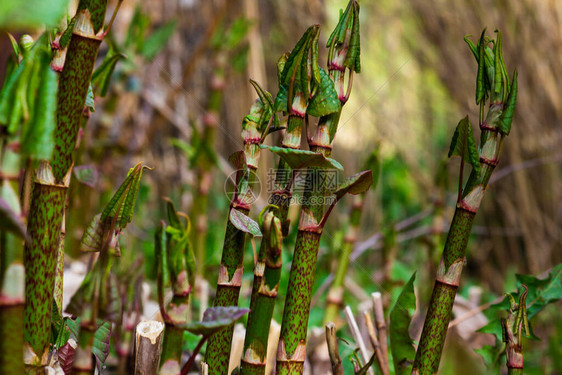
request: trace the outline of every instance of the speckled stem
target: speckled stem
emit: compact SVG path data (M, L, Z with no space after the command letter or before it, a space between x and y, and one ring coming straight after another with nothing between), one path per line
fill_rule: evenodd
M357 238L357 234L361 219L365 195L361 194L354 196L354 201L349 213L349 225L345 236L343 242L334 279L328 293L326 309L324 317L324 323L326 324L336 318L343 305L343 283L348 270L349 262L349 258Z
M227 224L220 269L216 295L214 306L236 306L238 302L242 278L243 266L243 258L245 243L246 233L239 230L228 220ZM216 374L227 374L229 362L234 323L212 335L209 339L205 356L205 360L209 365L209 373ZM243 214L248 215L250 209L240 208L230 208L239 210Z
M30 347L40 360L46 351L48 351L51 328L51 316L57 258L57 252L60 240L64 203L66 196L67 187L63 185L54 185L50 168L46 163L42 163L35 181L32 192L32 203L30 209L28 221L28 232L29 240L24 249L24 264L26 272L25 283L25 290L26 300L24 314L25 323L24 330L25 341ZM47 363L38 363L43 366Z
M457 205L445 245L435 283L413 367L412 373L425 375L437 373L451 315L454 301L459 284L463 266L465 261L465 253L475 216L477 212L486 187L499 158L502 138L497 132L489 130L482 130L480 146L481 160L481 171L479 175L472 171L464 188L461 201ZM492 155L487 155L485 150L490 148L490 142L494 143Z
M39 359L30 365L36 368L44 367L47 356L42 355L48 351L50 333L51 313L56 269L66 194L68 188L73 160L72 156L75 146L87 92L101 40L103 39L103 23L108 0L81 0L78 6L76 22L68 49L64 67L60 75L57 105L57 122L55 130L55 150L53 156L52 167L42 162L33 189L28 222L28 232L29 240L24 252L24 263L26 271L26 300L24 312L24 336L26 342Z
M264 225L264 233L256 266L254 272L254 280L247 327L241 364L240 373L248 375L265 374L266 360L270 327L281 275L282 263L281 251L282 245L282 234L281 221L270 213ZM276 231L274 236L272 242L271 231Z

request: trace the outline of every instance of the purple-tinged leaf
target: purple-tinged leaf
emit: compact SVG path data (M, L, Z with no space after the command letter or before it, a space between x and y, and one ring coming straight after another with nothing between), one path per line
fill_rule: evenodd
M246 215L234 208L230 210L230 214L229 219L232 224L238 229L255 237L261 237L262 235L261 230L260 232L259 226L256 222Z
M74 168L73 171L74 175L78 181L94 189L99 179L99 174L98 170L95 166L91 165L82 165Z
M58 358L59 364L63 371L65 375L69 375L72 374L73 366L75 355L76 349L78 345L75 339L71 338L62 346L58 350Z
M232 324L241 318L250 311L249 309L232 306L227 307L216 307L208 308L204 313L202 321L178 325L179 328L189 331L189 332L197 335L208 336L221 329Z

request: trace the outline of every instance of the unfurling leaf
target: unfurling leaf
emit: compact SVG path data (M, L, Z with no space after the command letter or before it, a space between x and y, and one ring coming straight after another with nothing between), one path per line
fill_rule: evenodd
M230 211L229 219L232 224L238 229L255 237L261 237L262 234L257 223L249 217L233 207Z
M114 223L114 229L121 229L125 228L127 224L131 222L134 212L134 208L144 168L151 169L141 162L134 167L130 169L126 178L105 208L101 215L101 222L109 224Z
M307 113L312 116L319 117L327 115L341 110L341 103L339 99L333 83L328 74L322 69L320 69L320 73L321 81L316 94L309 102L307 109Z
M350 0L346 9L341 14L337 25L330 36L326 45L327 48L330 48L330 53L338 53L337 49L341 48L345 43L347 37L347 51L341 51L346 53L344 60L344 66L358 73L361 71L360 60L360 35L359 30L360 26L359 21L359 3L355 0Z
M98 170L95 166L91 165L82 165L73 168L74 175L79 182L92 188L95 188L99 178Z
M454 156L460 156L463 161L471 164L477 175L480 175L480 164L478 150L474 137L472 127L468 118L468 115L457 124L451 143L448 155L449 157Z
M118 61L127 57L120 53L115 53L113 54L108 54L100 66L93 72L91 81L92 85L95 89L96 94L103 97L107 94L113 73L114 70Z
M178 325L177 328L189 331L189 332L197 335L208 336L221 329L232 324L249 312L249 309L231 306L227 307L215 307L209 308L204 312L202 321Z
M95 112L95 101L93 89L91 83L88 88L87 94L85 102L85 107L91 112Z
M35 159L50 160L54 149L54 139L55 117L57 94L58 87L57 82L57 74L51 69L48 57L45 56L40 59L41 63L39 74L39 86L35 98L33 113L31 120L25 128L25 132L22 136L22 140L21 144L22 154Z
M343 170L343 167L340 163L333 159L325 157L323 154L317 153L311 151L286 148L262 145L261 148L265 148L278 155L294 170L304 169L310 167L329 169L334 169Z
M517 78L517 70L515 70L513 74L511 89L509 95L505 104L500 118L499 125L499 129L503 134L507 135L510 133L511 125L515 109L516 102L517 98L518 85Z
M331 193L331 194L335 195L338 200L346 194L348 193L354 195L360 194L368 190L371 185L373 181L373 177L371 169L366 171L360 172L348 178L338 186L336 190Z
M409 334L409 328L415 306L415 297L413 284L415 279L415 272L402 290L393 308L390 313L390 337L391 351L394 363L395 370L395 374L399 375L406 374L410 374L415 354L414 344Z
M98 373L102 373L102 369L109 352L111 333L111 322L100 322L98 323L98 327L94 335L94 339L92 349L92 353L95 357L96 361L96 368L98 369Z

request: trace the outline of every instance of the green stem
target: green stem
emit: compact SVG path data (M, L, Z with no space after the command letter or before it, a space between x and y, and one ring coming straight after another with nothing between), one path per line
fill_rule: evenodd
M350 220L339 257L336 273L333 281L328 293L326 309L324 319L325 324L335 319L342 307L343 301L343 283L347 273L350 259L349 258L357 238L357 234L362 214L365 195L361 194L354 197L354 202L350 211Z
M322 220L324 209L323 205L311 204L324 195L325 186L319 186L313 182L326 181L320 175L326 171L315 168L308 168L306 185L313 188L305 192L305 201L302 207L294 253L293 257L283 315L277 359L276 370L278 374L289 374L302 373L306 352L306 340L309 314L319 246L322 230L319 224ZM318 124L316 137L311 145L311 151L322 153L328 158L331 154L331 144L324 134L327 130L326 124L328 119L323 117ZM339 113L334 115L339 119Z
M65 64L60 76L57 109L57 125L55 131L55 150L53 156L52 168L46 163L42 163L34 184L28 223L28 232L29 240L24 252L24 263L26 271L26 302L24 312L25 323L24 334L25 340L38 358L48 358L43 355L48 349L50 332L51 309L53 298L56 268L65 201L73 160L72 154L74 150L87 92L98 51L103 35L103 23L108 0L81 0L78 6L77 19L67 53ZM46 365L39 360L30 365L36 369Z
M240 372L242 374L250 375L265 374L266 361L269 333L276 299L278 292L282 266L282 228L281 221L270 212L264 222L264 236L262 240L258 260L254 272L254 280L247 327Z
M488 130L482 130L480 149L489 148L488 142L495 142L494 155L486 155L484 150L481 155L481 171L479 176L473 169L465 186L462 199L457 205L445 245L435 283L413 367L413 374L435 374L438 370L441 356L454 301L459 284L463 265L465 261L465 253L475 216L480 204L483 194L497 162L499 155L501 138L498 133ZM493 163L484 161L493 159Z
M213 306L237 306L242 280L246 233L236 228L230 220L230 211L229 212L218 278L216 297ZM231 202L231 210L237 210L244 215L248 215L254 197L252 193L251 188L259 162L261 136L259 120L264 108L260 101L256 101L250 110L250 114L245 117L242 124L242 137L244 141L244 166L245 172L240 171L240 181L237 181L237 190ZM210 336L205 357L205 362L209 363L209 373L216 374L227 374L228 370L234 325L233 323Z
M242 279L243 267L243 257L245 245L246 233L238 229L228 220L223 248L215 301L213 306L237 306ZM218 374L226 374L228 370L234 323L213 334L209 339L206 353L205 360L209 365L209 373ZM231 210L236 209L245 215L248 215L250 209L233 207Z

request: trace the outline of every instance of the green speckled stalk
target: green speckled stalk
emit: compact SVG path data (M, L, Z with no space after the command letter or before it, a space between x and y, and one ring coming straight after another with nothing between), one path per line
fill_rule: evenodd
M82 117L82 113L101 38L94 35L86 35L82 25L79 31L75 28L68 49L65 64L60 76L57 104L57 125L55 129L55 150L53 156L52 173L55 178L39 181L34 184L28 222L28 231L29 241L24 250L24 263L26 270L26 302L24 312L25 323L24 334L25 340L39 357L48 349L50 333L50 323L57 260L68 181L64 181L68 175L73 164L72 154L76 144L76 140ZM107 4L107 0L81 0L78 7L78 13L89 14L93 31L95 34L102 29Z
M55 131L55 150L53 156L53 171L57 182L61 182L73 164L72 154L75 148L77 136L82 118L82 114L90 81L101 40L92 36L77 35L75 31L69 44L64 67L60 75L57 110L57 125ZM96 33L102 28L108 0L80 0L78 11L87 9L90 14L94 30Z
M205 356L205 361L209 366L209 374L227 374L229 363L234 324L233 324L212 335L209 339ZM243 270L243 258L245 246L246 233L239 230L228 220L227 224L222 256L221 261L221 267L224 267L228 273L228 279L232 281L232 277L237 269ZM214 306L237 306L239 297L241 280L231 285L218 285L215 299ZM230 208L237 209L247 216L250 210L241 208Z
M48 186L35 181L32 193L32 202L29 214L28 229L29 241L24 250L24 264L26 272L25 289L26 300L25 307L25 327L24 332L25 340L31 347L36 355L40 358L44 352L48 349L51 330L51 316L57 257L57 252L60 238L64 204L67 188L59 186Z
M349 262L349 258L357 238L357 234L361 219L365 195L361 194L354 197L354 202L350 210L350 217L346 235L343 242L340 254L336 272L333 282L328 293L327 304L323 322L327 323L334 320L337 316L342 307L343 299L343 283L348 270Z
M299 230L295 247L295 251L292 264L283 314L282 326L280 336L280 340L284 340L287 357L290 358L295 352L299 344L304 346L306 342L309 314L319 245L321 234ZM278 357L277 368L277 374L300 374L303 370L304 361L293 362L291 361L279 361Z
M264 235L262 239L260 250L254 274L254 279L247 327L241 363L240 373L244 375L265 374L266 361L269 333L282 270L282 227L280 219L269 213L263 229Z
M431 298L419 346L413 368L418 369L420 374L435 374L437 372L451 314L456 291L458 287L453 285L448 285L436 280ZM464 255L470 234L475 214L461 209L457 208L454 215L446 242L443 257L445 264L451 264L458 259L464 259Z

